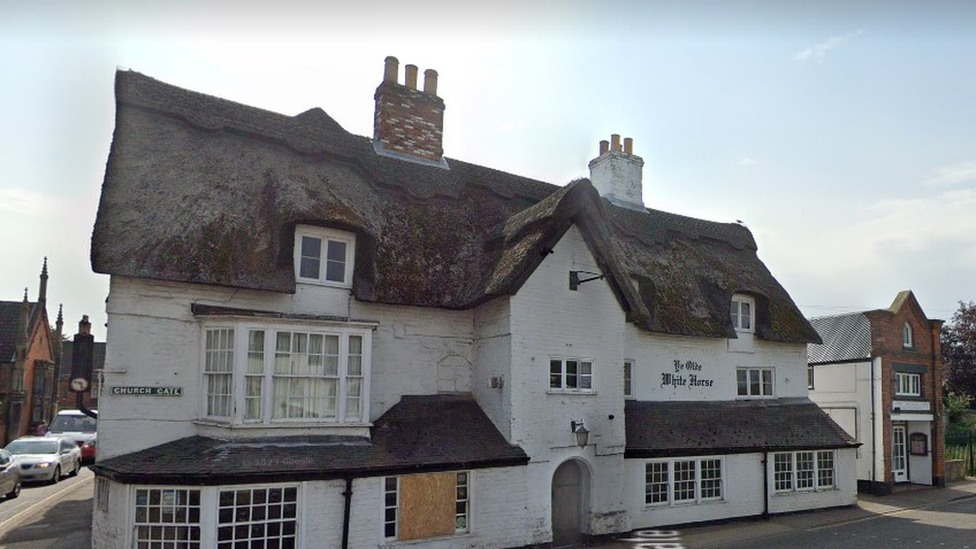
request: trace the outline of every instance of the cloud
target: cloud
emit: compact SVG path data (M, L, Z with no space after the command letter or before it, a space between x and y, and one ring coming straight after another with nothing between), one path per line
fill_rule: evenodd
M822 64L826 56L829 51L838 47L849 40L864 33L863 28L842 36L834 36L829 38L824 41L807 48L795 54L793 59L796 61L806 62L812 60L818 64Z
M41 193L17 188L10 188L8 189L0 189L0 211L5 211L17 214L30 215L41 213L44 209L45 199Z
M957 185L968 182L976 182L976 162L970 162L937 169L934 175L925 181L927 185L936 187Z
M741 166L749 166L754 165L758 163L755 159L749 156L744 156L734 161L734 165Z

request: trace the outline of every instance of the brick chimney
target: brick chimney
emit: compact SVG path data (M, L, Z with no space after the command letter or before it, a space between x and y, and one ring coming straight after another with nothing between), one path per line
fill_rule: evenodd
M632 138L625 138L622 147L619 134L612 134L610 143L606 140L600 141L599 156L589 162L590 180L601 196L606 198L611 202L619 206L643 211L645 207L642 200L642 170L644 163L642 158L633 154L633 142Z
M374 136L374 148L379 152L444 165L442 149L444 101L437 96L437 72L431 69L424 71L424 91L417 90L417 66L405 65L405 84L398 84L398 60L391 56L385 59L384 79L375 91Z

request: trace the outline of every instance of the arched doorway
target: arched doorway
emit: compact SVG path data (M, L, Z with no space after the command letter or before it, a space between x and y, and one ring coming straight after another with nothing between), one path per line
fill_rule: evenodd
M573 547L581 544L582 539L584 519L586 511L585 498L587 491L588 470L576 460L571 459L561 464L554 473L552 483L552 513L553 547Z

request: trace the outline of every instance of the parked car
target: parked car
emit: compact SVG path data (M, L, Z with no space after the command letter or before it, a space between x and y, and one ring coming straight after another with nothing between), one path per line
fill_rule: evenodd
M25 436L17 439L7 445L5 449L12 455L13 459L20 467L20 476L23 481L45 481L54 484L66 475L75 476L81 469L81 454L80 449L73 439L66 437L47 436L43 437Z
M0 495L6 499L12 499L19 496L21 489L21 482L20 468L19 464L14 461L10 453L0 448Z
M90 463L95 460L97 445L97 421L79 410L61 410L47 429L46 436L66 436L72 438L81 448L82 463Z

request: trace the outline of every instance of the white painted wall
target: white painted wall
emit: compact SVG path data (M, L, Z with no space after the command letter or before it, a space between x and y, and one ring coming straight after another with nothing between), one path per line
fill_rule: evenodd
M471 391L474 311L449 311L351 302L348 290L317 285L300 285L295 295L240 290L112 277L107 310L109 319L104 386L182 386L183 397L114 396L106 389L100 399L99 459L104 459L196 434L208 436L262 436L274 434L340 433L366 435L365 429L331 428L300 426L285 428L224 427L194 423L201 415L200 370L203 320L190 314L190 306L194 303L291 313L351 317L380 323L373 334L370 385L370 418L375 420L405 395L434 394L447 391Z
M510 299L506 297L501 297L479 306L474 312L474 336L473 353L475 366L472 375L472 391L479 405L508 442L512 442L512 394L514 389L512 373L512 345ZM493 377L501 380L501 387L493 388L488 384Z
M109 488L109 506L107 512L100 509L98 505L97 493L93 503L92 526L92 547L99 549L126 549L127 521L130 511L130 503L128 499L128 487L112 481L107 481Z
M871 377L875 367L872 361L850 363L820 364L814 366L814 389L809 391L809 398L815 402L863 445L857 450L857 478L861 480L872 480L872 459L876 460L874 471L877 481L883 481L883 446L880 439L882 431L880 413L877 422L872 428L872 390ZM876 404L880 407L880 379L875 377ZM872 433L875 437L876 446L872 446ZM877 448L877 453L873 456L872 448Z
M527 473L530 490L526 506L529 531L547 532L538 542L548 541L551 530L551 483L553 473L564 460L577 457L585 460L593 472L589 502L591 520L588 526L594 534L624 531L627 527L623 512L623 453L625 442L623 404L623 336L625 332L625 315L605 279L580 284L578 291L569 290L569 270L600 271L578 230L573 226L510 301L512 352L512 440L523 447L532 460ZM593 392L589 394L549 391L549 357L576 357L593 360ZM570 426L571 420L582 420L590 433L590 445L584 451L578 447Z
M737 396L736 368L774 368L774 397L807 397L805 345L767 342L742 333L740 340L676 336L647 332L629 324L626 328L625 345L626 356L635 360L633 372L634 395L637 400L660 401L736 400ZM675 378L683 380L683 386L671 383ZM689 362L700 366L700 370L693 366L689 369Z
M841 506L854 505L857 501L857 486L855 474L856 468L856 453L854 449L840 449L835 451L835 476L836 488L809 492L774 493L774 459L770 457L767 467L767 484L770 497L769 511L775 514Z
M710 502L699 504L645 505L645 464L651 460L639 459L626 459L626 495L627 508L632 520L633 528L645 528L759 515L763 512L763 491L762 454L737 454L721 456L725 462L724 490L726 495L722 501Z

